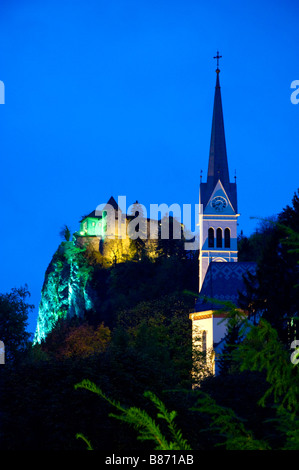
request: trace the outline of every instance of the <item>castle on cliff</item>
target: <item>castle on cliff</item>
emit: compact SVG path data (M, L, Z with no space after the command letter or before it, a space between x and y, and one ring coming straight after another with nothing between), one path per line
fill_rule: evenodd
M223 311L223 307L219 301L229 301L238 306L239 293L244 291L244 275L249 272L253 274L256 269L255 263L238 262L237 231L238 210L236 177L232 182L229 175L220 82L219 56L217 52L216 79L207 179L204 183L200 176L199 219L199 293L194 311L189 317L192 323L192 331L195 347L204 352L209 351L206 357L212 372L216 373L217 365L216 358L224 344L226 331L226 315ZM151 257L157 256L157 241L161 235L162 222L142 216L142 206L136 201L132 214L123 213L113 196L107 202L80 219L80 228L74 235L76 247L87 248L108 265L132 258L132 240L141 240ZM73 252L65 244L61 249L63 256L69 256L67 275L75 281L76 289L70 284L58 287L61 258L59 253L54 258L48 276L56 290L65 291L61 305L55 314L48 312L51 301L44 295L41 301L36 334L36 341L41 341L45 336L61 313L66 311L67 304L69 315L79 314L80 308L86 309L91 302L86 289L80 295L74 296L74 290L81 290L76 283L79 271L71 257ZM172 224L178 225L181 235L184 228L180 221L172 218ZM136 236L127 229L132 226ZM138 248L134 255L138 257Z

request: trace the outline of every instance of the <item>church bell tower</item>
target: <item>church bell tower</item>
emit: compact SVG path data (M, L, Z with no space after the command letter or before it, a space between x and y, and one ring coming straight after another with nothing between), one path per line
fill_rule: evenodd
M216 60L217 58L216 81L210 147L207 180L206 182L200 182L200 195L199 202L200 212L199 217L200 239L199 270L199 293L200 291L210 262L238 262L237 239L237 219L239 215L237 209L237 195L236 182L230 182L226 147L222 104L219 74L220 76L219 61L221 57L217 51Z

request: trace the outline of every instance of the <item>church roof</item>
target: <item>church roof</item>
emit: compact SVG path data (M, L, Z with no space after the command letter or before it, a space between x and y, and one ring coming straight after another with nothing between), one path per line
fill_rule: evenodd
M255 275L256 269L256 263L252 262L211 262L209 265L195 308L195 312L199 312L209 310L218 310L224 307L222 305L211 301L208 299L214 299L220 301L228 301L233 302L237 307L239 302L239 293L245 293L245 286L243 277L248 272Z
M219 76L220 71L217 67L216 74L216 81L213 112L211 136L208 169L207 182L200 185L201 193L201 203L205 207L219 179L221 182L236 212L237 211L236 183L230 183L228 164L224 126L221 92Z
M113 197L114 196L111 196L106 205L110 205L117 211L121 210L120 209L118 205ZM106 208L102 209L105 210L105 209Z

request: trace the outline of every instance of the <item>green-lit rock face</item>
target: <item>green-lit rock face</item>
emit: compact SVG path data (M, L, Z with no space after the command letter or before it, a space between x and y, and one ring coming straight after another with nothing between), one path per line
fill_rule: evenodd
M92 308L92 302L87 293L86 286L88 280L92 269L83 255L84 249L77 247L74 241L68 241L61 244L52 259L46 272L42 292L39 310L37 325L34 342L41 342L52 329L59 318L71 318L75 316L80 316L85 311Z

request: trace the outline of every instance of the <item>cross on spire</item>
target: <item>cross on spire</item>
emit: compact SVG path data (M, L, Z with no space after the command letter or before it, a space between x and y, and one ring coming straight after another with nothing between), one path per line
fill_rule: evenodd
M216 72L217 72L221 71L219 69L219 59L223 57L219 55L219 51L217 51L217 55L212 58L217 59L217 67Z

